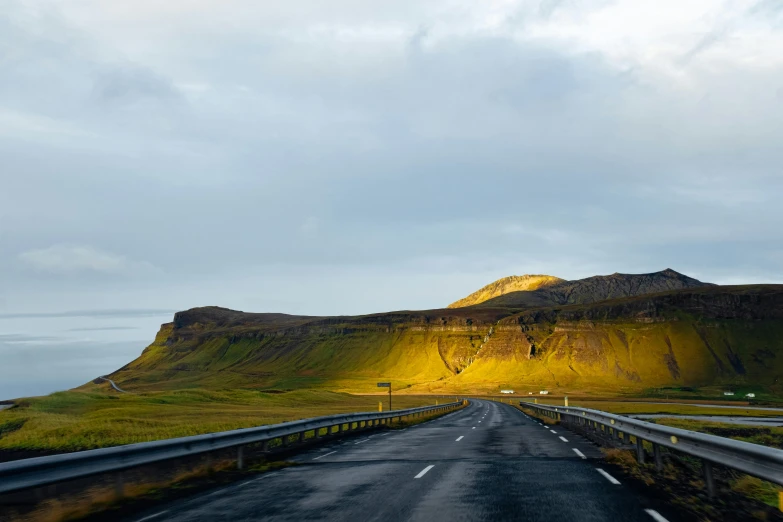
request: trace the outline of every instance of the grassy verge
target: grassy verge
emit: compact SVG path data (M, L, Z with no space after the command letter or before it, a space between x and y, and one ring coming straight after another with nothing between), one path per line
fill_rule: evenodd
M17 456L33 456L36 452L47 453L82 450L236 429L333 414L378 410L380 398L310 390L302 390L279 393L244 390L222 391L182 390L178 391L137 394L74 392L60 392L47 396L22 400L16 408L0 411L0 453L5 453L5 459ZM395 398L394 408L405 408L435 404L435 399L428 397L403 396Z
M580 400L569 400L570 406L594 409L617 414L665 414L688 415L732 416L765 417L777 417L782 416L783 412L755 409L750 406L739 406L728 408L714 408L671 403L670 404L638 403L622 401L602 401ZM539 404L562 406L563 400L545 399L539 399Z
M621 470L626 477L641 485L651 488L664 500L674 506L679 512L686 513L696 520L712 521L717 520L745 520L749 521L778 522L783 521L783 516L778 507L778 486L719 466L714 467L714 473L717 491L716 497L711 499L706 495L700 460L681 455L667 455L664 468L660 473L652 463L638 464L633 450L614 448L603 448L606 460Z
M695 420L672 418L659 418L654 420L655 423L693 431L697 431L776 448L783 449L783 427L750 426Z
M116 488L116 476L109 474L85 482L57 485L57 494L53 495L46 490L47 499L34 504L16 499L16 503L11 503L7 511L0 514L0 521L49 522L83 521L88 522L121 518L175 499L188 496L223 485L229 485L240 480L246 481L256 475L297 464L281 459L303 449L294 436L287 441L293 445L281 449L282 439L275 439L268 446L274 453L267 453L257 445L247 446L245 456L249 466L243 470L236 470L235 448L180 461L176 460L133 469L122 473L124 484L123 494L119 497ZM425 416L399 421L377 429L399 429L422 423L448 413L440 412ZM320 443L313 440L315 435L313 431L305 432L305 443ZM321 430L320 436L327 435L326 430Z
M645 464L638 464L634 450L614 447L602 447L606 461L617 467L626 477L631 479L640 487L650 487L664 501L674 506L677 510L691 515L694 519L707 521L718 520L783 521L783 515L779 510L779 486L750 476L717 466L714 470L716 482L719 491L716 499L709 499L706 493L699 460L675 453L666 453L663 471L657 470L649 455ZM656 419L659 423L692 430L706 432L755 443L778 444L783 441L783 428L749 427L675 419ZM520 410L548 424L558 424L553 419L538 415L533 409L517 406ZM652 454L652 447L645 443L648 454Z

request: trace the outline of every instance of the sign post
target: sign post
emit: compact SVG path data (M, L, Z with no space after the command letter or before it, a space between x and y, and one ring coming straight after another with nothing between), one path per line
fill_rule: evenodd
M387 387L389 390L389 411L392 411L392 396L391 383L389 382L379 382L378 384L377 382L377 387Z

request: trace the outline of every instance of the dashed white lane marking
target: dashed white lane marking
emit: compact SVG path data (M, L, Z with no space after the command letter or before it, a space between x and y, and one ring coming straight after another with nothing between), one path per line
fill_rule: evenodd
M556 434L558 433L554 430L552 430L550 431L554 434Z
M472 429L476 429L475 425L473 428L472 426Z
M583 459L584 459L588 458L579 450L575 448L572 448L572 449L577 455Z
M333 451L326 454L313 458L312 460L317 460L323 458L332 454L336 453L336 451Z
M165 514L169 511L165 510L142 518L137 520L137 522L141 522L153 519Z
M371 439L368 438L363 440L362 440L355 443L353 444L357 445L367 441Z
M645 513L646 512L657 522L668 522L668 520L656 511L652 509L645 509Z
M478 423L481 423L483 421L478 421Z
M463 439L464 437L465 436L460 436L455 440L458 441L459 441Z
M429 471L434 467L434 465L430 465L426 467L413 478L418 479L422 477Z
M562 436L559 436L559 437L562 441L567 443L568 441L567 439Z
M620 482L602 469L598 468L595 469L611 483L617 485L621 484L620 483Z

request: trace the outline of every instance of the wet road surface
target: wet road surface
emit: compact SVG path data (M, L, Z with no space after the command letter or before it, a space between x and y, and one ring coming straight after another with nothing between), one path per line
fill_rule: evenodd
M249 481L176 502L131 520L143 521L166 520L178 521L253 520L292 521L312 520L433 521L517 520L522 521L656 521L648 504L603 469L600 450L590 442L560 427L547 428L512 406L474 399L467 408L404 430L381 431L329 443L292 458L300 465L263 475Z

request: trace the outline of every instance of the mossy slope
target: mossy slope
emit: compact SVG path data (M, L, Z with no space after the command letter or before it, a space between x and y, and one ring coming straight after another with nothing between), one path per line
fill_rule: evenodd
M636 392L662 386L754 386L780 392L783 370L783 285L740 287L702 287L583 305L523 310L479 307L329 318L250 314L217 308L196 309L176 314L174 322L163 326L157 338L137 359L111 376L120 386L129 391L197 387L217 389L321 387L351 392L375 392L377 380L392 380L394 388L418 392L496 391L500 386L530 391L539 387L568 391Z

